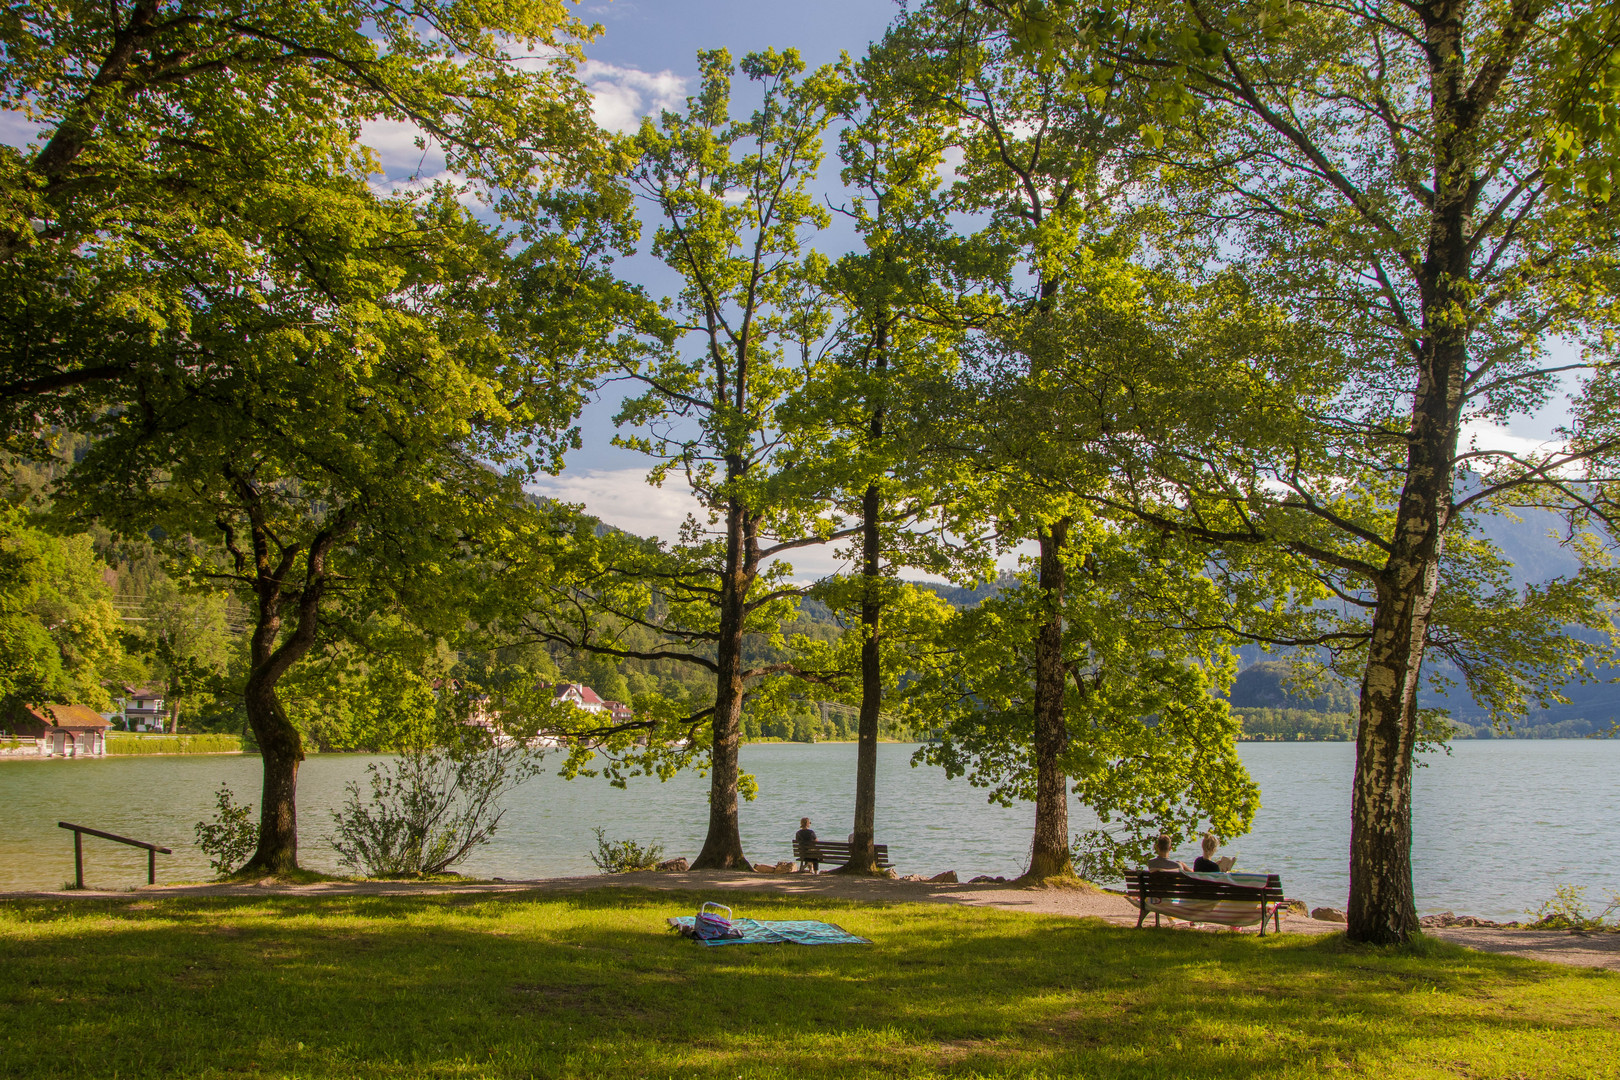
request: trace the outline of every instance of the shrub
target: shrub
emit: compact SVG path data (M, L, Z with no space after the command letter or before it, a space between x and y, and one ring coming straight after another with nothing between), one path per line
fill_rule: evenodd
M1554 896L1535 910L1526 912L1537 919L1532 925L1535 929L1596 931L1609 930L1620 931L1620 919L1610 920L1620 909L1620 895L1614 896L1602 911L1588 911L1584 887L1565 884L1555 887Z
M389 763L368 765L371 799L363 802L359 784L349 783L345 805L332 813L336 832L330 841L344 864L373 877L434 874L445 872L492 838L504 813L498 802L504 793L537 773L540 757L520 745L491 745L459 748L432 747L407 750Z
M644 847L632 840L610 841L605 839L604 830L599 827L593 830L596 836L597 850L589 856L602 874L614 874L655 869L663 859L664 852L661 844L654 844Z
M258 844L259 827L253 816L252 807L237 804L227 784L222 783L216 794L217 809L212 822L197 821L195 828L198 847L210 857L210 866L221 875L230 874L251 856Z

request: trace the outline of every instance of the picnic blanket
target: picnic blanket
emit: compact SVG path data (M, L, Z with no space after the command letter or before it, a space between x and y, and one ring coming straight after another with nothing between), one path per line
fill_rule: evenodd
M693 938L701 944L708 946L743 944L774 944L791 943L809 945L850 944L871 944L870 940L850 934L834 924L813 920L767 921L742 918L731 921L741 936L711 939ZM692 936L694 916L680 916L667 919L671 928L687 936Z
M1258 894L1255 900L1205 900L1148 898L1147 905L1148 912L1195 922L1205 922L1233 926L1254 925L1262 920L1262 907ZM1205 873L1183 872L1186 878L1261 890L1267 885L1268 875L1263 873Z

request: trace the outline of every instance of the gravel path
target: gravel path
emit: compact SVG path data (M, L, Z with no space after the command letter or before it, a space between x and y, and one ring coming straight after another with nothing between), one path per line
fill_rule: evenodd
M353 895L399 896L448 893L575 893L605 886L629 886L662 891L737 892L767 893L811 899L819 897L871 902L933 902L1075 917L1099 917L1114 924L1135 927L1137 908L1119 893L1093 889L1020 889L998 884L953 884L847 877L834 874L813 875L730 872L690 872L682 873L637 873L624 875L447 884L375 881L286 885L267 880L260 884L145 885L137 893L177 897L286 895L339 897ZM1428 929L1424 933L1470 948L1569 965L1620 971L1620 935L1454 927ZM0 893L0 900L49 897L53 899L128 898L131 893L87 891ZM1340 929L1340 925L1284 914L1283 933L1326 934Z

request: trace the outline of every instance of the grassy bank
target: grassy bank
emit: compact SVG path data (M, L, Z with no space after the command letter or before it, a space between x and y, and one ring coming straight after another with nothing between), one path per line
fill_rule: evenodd
M243 753L243 742L240 736L231 734L205 734L151 735L134 733L108 732L106 751L111 756Z
M1620 976L1481 954L1434 942L1399 952L1348 947L1340 939L1139 931L1077 920L933 905L878 906L734 896L739 913L764 918L826 918L875 941L874 946L702 948L666 933L662 918L694 909L699 897L604 890L570 898L527 895L388 898L269 897L183 900L13 901L0 904L0 1054L9 1077L676 1077L1235 1077L1615 1077L1620 1059Z

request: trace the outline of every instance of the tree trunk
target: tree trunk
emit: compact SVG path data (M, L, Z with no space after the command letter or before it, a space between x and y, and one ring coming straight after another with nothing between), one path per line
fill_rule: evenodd
M245 698L247 716L262 754L262 781L260 811L260 829L257 850L240 872L280 873L297 869L296 781L299 764L304 758L300 734L287 717L275 691L274 682L261 670L250 675Z
M1034 748L1037 774L1036 821L1029 869L1024 880L1035 881L1074 877L1069 840L1067 779L1060 762L1067 747L1068 737L1064 706L1065 675L1062 656L1065 573L1063 558L1070 522L1065 518L1040 531L1040 584L1047 615L1038 630L1035 645Z
M1416 275L1423 322L1407 446L1406 473L1388 558L1376 584L1377 599L1361 693L1361 718L1352 801L1351 872L1347 933L1351 940L1372 943L1401 943L1418 931L1411 867L1411 780L1417 729L1416 697L1430 618L1440 584L1439 569L1445 534L1453 516L1456 458L1476 290L1472 282L1472 221L1478 200L1474 146L1482 102L1465 100L1482 88L1468 89L1456 76L1462 65L1463 28L1459 10L1445 9L1427 13L1431 53L1431 93L1440 137L1436 145L1431 208L1423 262Z
M711 783L708 832L702 848L692 864L692 869L751 869L740 839L738 794L741 715L744 693L742 676L743 636L748 592L754 578L756 562L750 555L743 510L734 499L727 514L727 546L725 570L721 586L715 709L712 720Z
M875 800L878 735L882 700L881 663L878 638L882 606L879 590L881 539L879 520L881 506L879 486L872 482L863 497L863 572L866 587L862 603L862 624L865 635L861 654L862 696L859 720L854 823L849 862L837 872L855 874L880 874L875 851Z

